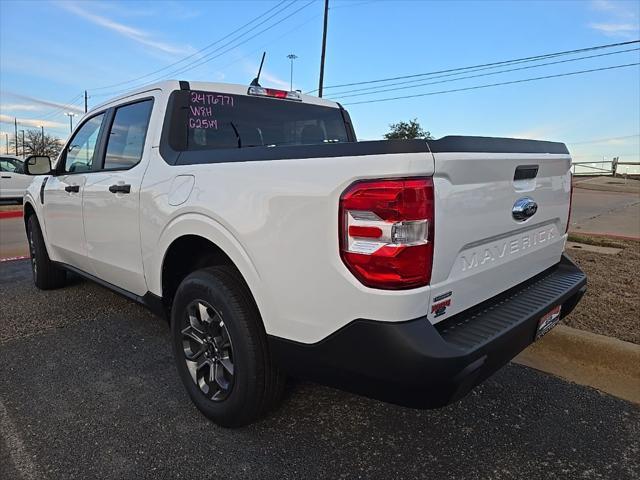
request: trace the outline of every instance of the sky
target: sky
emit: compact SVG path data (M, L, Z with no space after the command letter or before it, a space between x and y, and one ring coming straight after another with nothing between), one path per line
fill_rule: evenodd
M422 78L427 84L401 90L346 97L344 91L382 85L386 83L330 88L337 85L452 69L640 39L640 2L622 0L564 1L456 1L330 0L325 73L325 97L337 99L349 110L359 139L381 139L391 123L415 118L436 137L455 134L531 138L566 142L576 161L592 161L619 156L621 161L640 161L640 66L636 65L581 74L388 101L357 104L353 102L401 96L427 94L640 62L639 43L547 60L543 63L624 50L628 52L496 74L496 69L467 74L493 73L489 76L461 79L457 76ZM0 1L0 6L0 131L12 134L14 117L18 119L19 129L40 128L64 139L69 133L69 118L64 112L77 113L72 122L77 122L84 111L83 91L87 89L89 108L131 88L163 78L248 84L256 73L262 51L267 52L261 85L288 89L290 80L290 53L295 53L293 87L308 93L318 87L324 1L319 0L203 1ZM5 134L0 136L0 152L5 152Z

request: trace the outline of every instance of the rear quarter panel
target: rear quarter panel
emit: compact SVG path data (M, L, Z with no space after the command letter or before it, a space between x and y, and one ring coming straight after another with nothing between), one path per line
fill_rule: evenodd
M386 291L371 289L360 284L344 266L339 256L338 235L338 204L341 193L354 181L365 178L387 178L433 175L433 160L430 154L423 152L341 157L239 162L176 166L169 166L159 156L153 160L145 176L142 191L141 231L144 263L150 289L155 294L161 295L161 272L163 255L170 243L182 235L199 234L217 244L234 262L246 280L257 302L268 334L308 343L317 342L358 317L386 321L409 320L426 314L429 297L429 287L407 291ZM185 202L177 206L169 205L173 180L177 175L193 175L195 179L192 191Z

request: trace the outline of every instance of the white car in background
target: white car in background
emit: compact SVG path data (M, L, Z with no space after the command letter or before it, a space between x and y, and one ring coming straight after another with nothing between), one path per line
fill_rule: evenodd
M4 155L0 157L0 200L18 200L22 201L25 191L32 181L32 177L24 174L24 161L18 157L9 155Z

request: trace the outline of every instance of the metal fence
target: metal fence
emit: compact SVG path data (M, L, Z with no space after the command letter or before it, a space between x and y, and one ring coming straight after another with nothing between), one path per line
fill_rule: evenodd
M615 176L617 172L621 174L619 166L635 166L640 167L640 162L619 162L617 156L611 160L605 160L597 162L573 162L571 168L573 175L577 176L584 175L592 175ZM635 172L629 174L638 174L634 171L640 171L640 168L632 170ZM629 169L625 169L626 172Z

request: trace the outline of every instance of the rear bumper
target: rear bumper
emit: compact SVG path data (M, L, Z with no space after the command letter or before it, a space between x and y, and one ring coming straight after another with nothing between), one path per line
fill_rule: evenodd
M424 316L407 322L395 323L358 319L318 343L304 344L276 337L269 338L272 351L280 366L290 374L389 402L417 408L433 408L445 405L459 399L505 364L534 341L538 322L541 316L558 305L562 305L562 318L570 313L586 291L586 275L565 254L557 265L493 298L433 326Z

